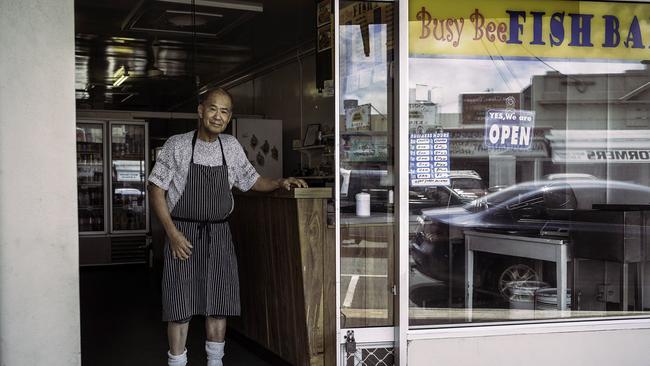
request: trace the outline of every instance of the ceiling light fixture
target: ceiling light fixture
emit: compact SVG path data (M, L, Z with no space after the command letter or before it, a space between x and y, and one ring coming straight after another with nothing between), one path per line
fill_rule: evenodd
M186 0L159 0L157 1L188 5L194 3L195 6L206 7L229 9L246 11L259 12L263 12L263 5L259 3L245 1L231 0Z
M118 87L124 83L129 77L128 71L124 65L123 65L114 72L113 76L115 79L114 84L113 82L113 87Z
M215 17L222 18L224 14L213 13L199 12L193 13L189 11L171 10L167 9L169 10L166 10L166 13L175 14L186 15L190 15L195 14L196 16L200 16Z

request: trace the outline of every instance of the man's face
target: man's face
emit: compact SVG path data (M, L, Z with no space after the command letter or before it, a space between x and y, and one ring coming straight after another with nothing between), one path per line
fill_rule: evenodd
M198 105L198 113L200 121L200 128L210 134L219 134L225 130L232 116L232 102L228 96L218 93L212 93L203 103Z

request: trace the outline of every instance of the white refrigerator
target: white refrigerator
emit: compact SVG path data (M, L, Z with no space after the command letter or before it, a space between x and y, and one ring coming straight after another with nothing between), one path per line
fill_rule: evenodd
M238 118L232 122L233 128L233 134L241 144L248 159L260 175L271 178L280 178L283 176L282 153L282 120L262 119Z

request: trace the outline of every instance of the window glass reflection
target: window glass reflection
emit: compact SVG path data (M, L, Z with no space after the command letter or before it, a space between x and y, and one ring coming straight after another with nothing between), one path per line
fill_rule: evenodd
M355 2L341 1L340 6L339 42L340 98L341 112L339 116L340 176L340 205L341 321L341 328L394 325L394 301L393 288L395 284L394 267L395 254L394 245L394 216L393 197L394 193L393 110L393 80L389 72L394 50L394 5L386 2Z
M409 121L411 156L409 197L411 278L409 292L411 325L427 325L643 314L650 306L643 294L648 275L645 269L650 211L650 125L648 117L650 70L646 61L587 58L543 58L530 47L525 55L508 55L504 48L485 50L486 55L445 54L442 45L435 56L411 52L409 59ZM588 13L592 3L562 2L569 8L582 3L582 11ZM440 13L449 16L452 2L440 7ZM532 124L522 123L530 116ZM509 113L517 118L508 122ZM469 18L465 26L472 30Z

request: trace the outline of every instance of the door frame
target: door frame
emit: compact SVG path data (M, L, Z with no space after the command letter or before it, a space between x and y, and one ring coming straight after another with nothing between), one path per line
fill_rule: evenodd
M401 172L408 172L409 157L408 134L408 123L394 123L395 171L397 175L395 182L395 217L399 223L395 228L393 245L396 246L395 250L394 263L388 263L394 267L396 294L394 298L393 327L341 328L341 260L340 189L341 185L340 172L340 126L339 119L342 109L339 96L341 95L339 58L340 42L339 22L340 18L340 0L333 0L333 60L335 120L335 149L334 153L335 173L334 199L335 205L335 234L336 310L335 318L336 330L336 366L344 365L346 335L348 330L353 330L359 345L375 347L394 347L395 365L405 366L407 361L408 299L409 259L408 245L401 245L402 242L408 244L409 226L408 199L408 175ZM408 121L408 43L408 17L408 1L389 0L384 2L395 3L395 55L390 71L394 77L393 113L395 121Z

